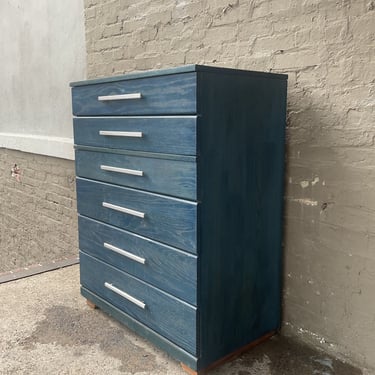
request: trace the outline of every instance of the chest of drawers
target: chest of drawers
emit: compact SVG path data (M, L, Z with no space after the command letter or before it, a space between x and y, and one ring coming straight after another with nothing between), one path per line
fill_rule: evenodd
M198 372L278 328L280 323L282 214L285 115L286 107L286 75L274 74L193 65L178 68L72 83L79 225L81 292L87 299L163 349L190 368Z

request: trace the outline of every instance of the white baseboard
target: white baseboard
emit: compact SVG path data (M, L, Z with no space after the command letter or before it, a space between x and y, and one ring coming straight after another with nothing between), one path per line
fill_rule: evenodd
M74 160L74 156L73 139L71 138L55 137L47 136L12 133L4 133L0 132L0 148L6 148L31 153L61 158L70 160Z

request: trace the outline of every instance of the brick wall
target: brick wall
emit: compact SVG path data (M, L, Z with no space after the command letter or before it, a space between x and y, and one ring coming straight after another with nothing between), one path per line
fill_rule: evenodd
M5 149L0 149L0 205L1 209L0 222L0 242L1 246L0 267L0 273L42 263L46 264L78 255L76 206L75 199L75 180L74 163L71 161ZM11 170L15 163L20 169L20 175L19 180L11 175Z
M256 70L283 72L289 75L285 217L285 261L284 332L300 336L305 340L347 357L360 364L375 367L374 345L375 318L375 299L372 294L375 287L375 124L374 104L375 48L375 2L371 0L203 0L199 1L167 0L141 0L135 1L85 0L86 31L89 77L109 76L137 70L151 69L196 63Z

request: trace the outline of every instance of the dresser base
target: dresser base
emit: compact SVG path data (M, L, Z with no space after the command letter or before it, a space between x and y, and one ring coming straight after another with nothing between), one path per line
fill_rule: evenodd
M204 375L215 368L235 359L244 353L258 345L267 340L277 333L276 331L272 331L242 347L234 352L233 352L213 363L206 368L202 370L197 371L193 370L189 367L183 363L180 364L182 368L187 374L192 375Z
M81 292L84 297L86 297L86 303L90 308L95 309L99 308L123 323L131 329L154 343L160 348L168 352L177 359L181 360L184 355L181 350L173 348L167 340L160 340L152 336L158 336L158 335L147 333L148 329L146 328L139 330L142 325L126 315L108 303L86 289L81 287ZM193 369L187 364L181 361L180 363L183 370L190 375L206 375L207 373L215 368L233 360L249 350L260 344L275 335L277 331L271 331L237 350L221 358L207 367L198 371ZM186 356L185 361L189 359L191 360L190 356ZM196 366L194 360L190 363L194 366ZM128 324L132 322L134 324Z
M90 308L94 309L98 308L97 307L94 303L87 299L86 298L86 303Z
M81 294L86 298L86 302L89 307L93 309L101 309L121 322L137 333L151 341L162 349L168 352L177 359L181 356L180 350L174 351L165 339L164 341L156 339L155 341L152 339L154 335L150 335L145 332L149 330L147 329L139 331L136 327L141 327L142 325L136 322L131 318L103 300L99 297L85 289L81 287ZM213 369L233 360L241 355L275 335L278 331L271 331L266 334L233 352L221 358L207 367L198 371L193 369L183 362L179 362L182 368L188 375L205 375ZM134 327L130 324L133 320ZM186 359L191 359L189 355ZM192 364L197 365L194 361Z
M182 349L170 341L149 328L117 308L105 300L90 291L84 287L81 286L81 295L89 301L88 306L92 305L104 312L123 324L132 331L141 336L162 350L168 353L172 357L179 362L185 363L190 368L197 368L197 359L191 354Z

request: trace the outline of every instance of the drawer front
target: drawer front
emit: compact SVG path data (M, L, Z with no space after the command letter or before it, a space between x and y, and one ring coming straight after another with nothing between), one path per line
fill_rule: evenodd
M196 116L192 116L178 117L175 116L171 117L159 117L97 118L74 118L73 122L74 126L74 138L75 144L79 145L110 148L171 154L188 155L196 155L196 128L197 120Z
M146 157L134 156L119 154L78 150L76 150L76 172L78 176L116 184L122 185L193 200L196 199L196 163L191 161L185 161Z
M80 252L81 274L81 285L109 302L118 308L149 327L192 354L196 355L196 317L197 313L196 308L189 305L117 269L85 254Z
M191 304L196 305L197 261L196 256L148 239L144 237L80 216L79 219L79 246L80 250L105 262L110 264L175 296Z
M80 214L105 222L167 244L196 254L197 222L197 203L184 200L113 185L84 179L77 177L77 209Z
M171 75L120 81L73 87L72 89L73 109L73 114L77 116L114 115L143 115L148 114L152 115L167 114L196 114L196 73L184 73Z

